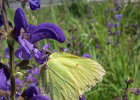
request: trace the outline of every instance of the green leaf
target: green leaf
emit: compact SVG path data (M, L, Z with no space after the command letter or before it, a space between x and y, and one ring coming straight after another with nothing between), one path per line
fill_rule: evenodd
M104 74L105 76L105 71L102 66L93 60L88 58L79 57L74 55L62 52L57 52L50 55L50 56L48 61L46 65L47 65L47 74L45 74L46 72L42 72L43 75L45 75L45 76L41 76L41 87L44 87L42 91L46 91L46 92L46 94L48 94L47 92L48 91L50 91L51 99L54 100L76 100L80 99L78 97L82 95L85 92L91 89L91 87L95 86L96 84L97 83L102 81ZM47 84L46 86L42 84ZM45 89L50 89L47 91ZM48 87L50 88L47 88Z

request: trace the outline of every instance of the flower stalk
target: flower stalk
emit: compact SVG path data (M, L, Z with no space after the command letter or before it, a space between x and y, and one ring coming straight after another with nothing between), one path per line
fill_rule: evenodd
M15 75L14 60L14 40L12 39L10 34L12 33L9 33L10 32L9 25L7 17L5 8L4 1L2 0L1 3L2 3L1 12L3 20L4 26L7 34L8 32L9 34L8 35L7 41L9 49L10 62L11 74L10 81L11 79L11 100L15 100Z
M14 47L13 49L14 45L14 42L13 44L13 45L12 45L8 43L9 51L10 61L11 75L10 79L11 81L11 100L15 100L15 91L16 93L15 88L15 75L14 62Z

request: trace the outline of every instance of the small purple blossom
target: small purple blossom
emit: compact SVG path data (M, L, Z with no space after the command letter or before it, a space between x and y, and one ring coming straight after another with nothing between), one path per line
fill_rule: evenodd
M122 16L123 18L122 14L117 14L116 13L115 18L117 21L121 21Z
M112 9L111 7L110 12L114 12L113 7Z
M85 54L83 54L82 57L87 58L91 58L91 56L87 53Z
M27 96L28 99L31 99L32 97L40 94L40 90L35 86L31 86L26 90L25 91L25 92Z
M114 35L118 35L118 31L116 31L115 30Z
M30 4L30 8L33 10L38 10L40 7L40 0L28 0L29 4Z
M113 23L108 23L107 26L110 27L108 28L115 27L115 24Z
M15 79L15 81L16 85L20 84L20 80L19 79Z
M68 48L66 48L65 47L64 52L67 52L68 50Z

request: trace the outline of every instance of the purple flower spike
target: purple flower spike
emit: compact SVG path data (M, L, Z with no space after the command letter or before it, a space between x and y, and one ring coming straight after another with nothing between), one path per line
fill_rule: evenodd
M17 8L15 14L14 21L16 30L19 30L19 32L21 28L24 28L25 31L28 25L26 17L22 9L21 8Z
M36 10L40 8L40 0L28 0L29 4L30 4L30 8L33 10Z
M47 38L54 39L60 42L61 43L63 43L65 41L65 37L62 31L59 27L54 24L50 23L41 23L43 24L38 24L40 25L36 26L36 29L31 33L30 42L33 43L34 43L43 39Z
M86 58L90 58L91 56L87 53L85 54L83 54L82 57Z
M39 91L38 87L34 86L30 86L26 91L25 89L25 92L27 96L28 99L31 99L32 97L40 94L40 89ZM39 100L40 100L40 99L39 98Z
M10 90L9 89L9 87L8 82L7 82L10 76L10 75L9 71L8 73L6 69L2 68L0 70L0 89L4 91Z
M36 96L35 96L30 100L52 100L46 97L47 96L38 95Z

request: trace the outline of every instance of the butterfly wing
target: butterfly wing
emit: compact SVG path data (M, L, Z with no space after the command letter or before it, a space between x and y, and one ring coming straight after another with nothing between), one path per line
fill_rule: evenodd
M102 66L93 60L88 58L79 57L74 55L62 52L56 52L51 55L47 63L47 68L48 66L47 73L47 83L49 84L50 88L51 99L54 100L78 100L78 97L82 95L84 92L89 90L99 82L102 81L104 74L105 76L105 71Z

